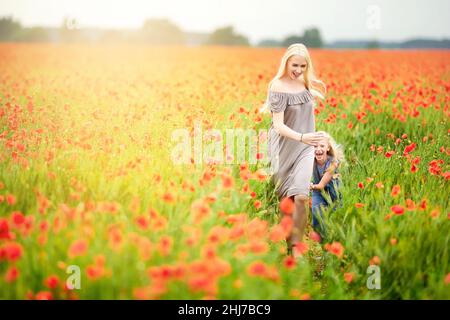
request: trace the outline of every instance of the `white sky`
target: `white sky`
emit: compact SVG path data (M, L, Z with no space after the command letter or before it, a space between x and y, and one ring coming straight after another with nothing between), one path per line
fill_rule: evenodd
M405 40L414 37L450 38L450 0L328 0L158 0L0 0L0 16L11 15L25 26L60 26L65 16L77 18L80 27L139 28L147 17L161 18L166 17L186 31L195 31L210 32L219 27L232 24L236 31L242 33L249 38L252 43L268 38L281 39L290 34L302 34L304 29L313 26L318 26L325 41L349 39Z

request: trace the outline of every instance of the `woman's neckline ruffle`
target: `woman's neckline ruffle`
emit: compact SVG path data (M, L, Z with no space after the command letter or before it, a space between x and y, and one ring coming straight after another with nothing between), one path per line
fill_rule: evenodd
M269 91L276 94L296 95L301 94L305 92L306 91L307 91L309 90L305 88L305 89L302 90L298 92L292 93L288 92L284 92L271 90Z
M277 97L284 99L282 100L287 99L288 105L303 104L308 102L314 99L314 97L309 90L305 88L302 91L294 93L275 91L271 90L269 91L272 96L279 96Z

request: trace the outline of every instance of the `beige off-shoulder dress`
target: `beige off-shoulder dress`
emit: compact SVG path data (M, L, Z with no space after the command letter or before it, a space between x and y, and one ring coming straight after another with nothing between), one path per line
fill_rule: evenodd
M314 147L310 145L282 136L275 131L272 120L268 135L268 155L270 162L271 174L271 178L275 185L275 189L279 199L297 195L309 195L309 187L313 171L314 157ZM295 131L302 133L308 133L315 132L314 97L307 88L302 91L297 93L278 92L270 90L268 100L271 112L279 112L284 111L284 124Z

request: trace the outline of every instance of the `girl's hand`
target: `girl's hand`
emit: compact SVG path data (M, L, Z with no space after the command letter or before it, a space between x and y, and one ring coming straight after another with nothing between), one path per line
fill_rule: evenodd
M303 134L302 138L302 142L309 145L316 146L317 146L319 141L325 138L325 134L321 132L319 133L307 133Z
M309 190L314 190L314 184L312 183L310 183Z

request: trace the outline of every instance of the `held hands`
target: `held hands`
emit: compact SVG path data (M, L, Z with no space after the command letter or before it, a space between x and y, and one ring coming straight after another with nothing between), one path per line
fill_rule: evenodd
M318 133L304 133L302 136L301 142L309 145L316 146L317 146L319 141L325 138L325 137L324 133L320 132Z

